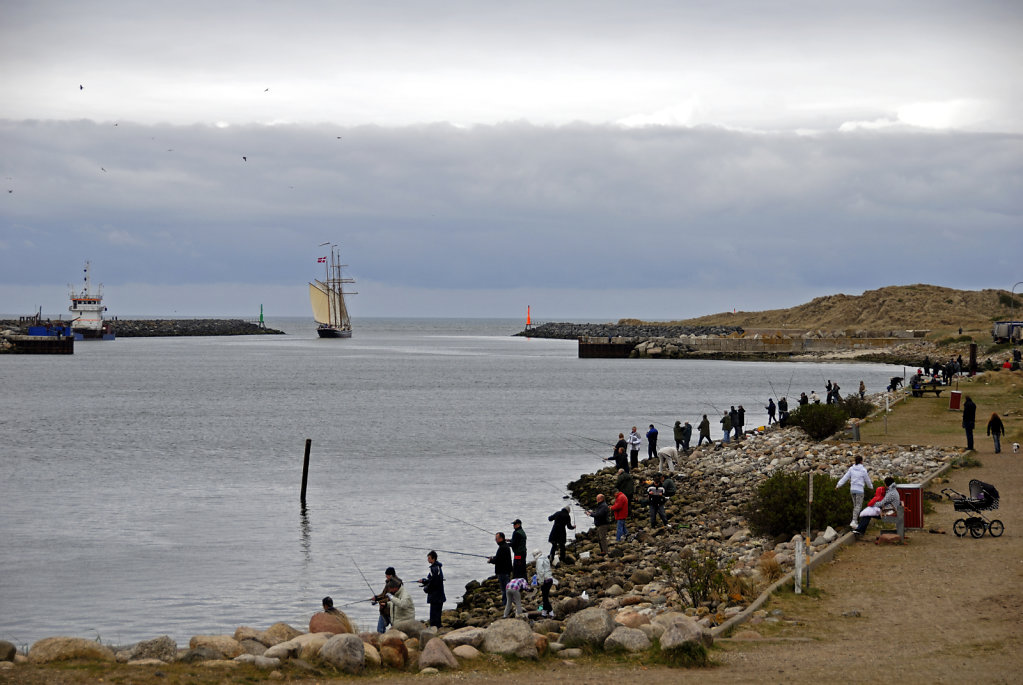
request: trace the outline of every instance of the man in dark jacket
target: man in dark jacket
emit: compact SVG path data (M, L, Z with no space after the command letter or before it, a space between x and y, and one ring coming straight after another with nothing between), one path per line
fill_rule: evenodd
M608 554L607 534L610 527L610 510L603 494L596 495L597 506L594 510L585 512L587 515L592 517L602 555Z
M570 507L567 505L547 518L554 522L548 540L551 544L551 549L548 557L552 563L557 550L559 558L563 563L566 553L567 529L576 529L571 519Z
M646 435L648 443L648 459L652 459L656 458L658 432L654 425L655 424L650 424Z
M688 455L690 451L690 445L693 429L690 422L686 421L682 429L682 447L684 454Z
M506 537L502 531L495 534L495 541L498 546L497 551L494 556L488 557L488 562L494 564L495 568L495 573L498 578L502 596L502 606L506 601L506 587L511 578L512 564L512 559L511 550L506 541Z
M430 570L428 576L419 581L427 595L427 600L430 607L430 618L429 625L440 629L443 604L446 600L444 589L444 579L442 569L442 565L438 560L436 552L431 550L427 556Z
M526 534L519 519L514 519L513 526L514 530L511 541L511 549L513 556L512 578L526 578L526 568L527 538Z
M967 450L974 450L973 435L973 430L975 426L976 410L976 405L969 396L965 396L965 401L963 407L962 426L965 430L967 442Z
M710 436L710 425L709 420L706 414L704 414L702 420L698 425L699 433L698 446L702 445L704 440L707 440L708 444L713 445L713 441Z

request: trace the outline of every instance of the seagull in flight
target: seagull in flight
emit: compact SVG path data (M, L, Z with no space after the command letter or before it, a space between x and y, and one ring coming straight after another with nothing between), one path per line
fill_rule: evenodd
M243 161L246 161L247 163L247 158L246 156L242 156Z

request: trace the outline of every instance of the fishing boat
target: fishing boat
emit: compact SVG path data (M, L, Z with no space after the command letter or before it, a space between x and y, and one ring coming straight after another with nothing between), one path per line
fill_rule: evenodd
M342 268L348 266L341 263L340 253L336 245L331 245L330 256L319 257L317 262L325 265L325 276L323 280L315 279L309 283L310 300L314 319L318 324L317 333L320 338L350 338L352 334L351 323L344 296L358 293L343 291L344 285L354 283L354 279L342 277Z
M86 261L84 271L84 286L79 292L69 285L71 305L69 309L73 316L71 324L75 340L93 339L98 340L115 340L115 333L111 326L103 320L103 314L107 309L102 303L102 283L94 293L91 284L90 262Z

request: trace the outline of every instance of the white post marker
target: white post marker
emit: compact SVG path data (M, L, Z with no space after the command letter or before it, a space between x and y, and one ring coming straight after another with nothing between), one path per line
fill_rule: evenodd
M801 594L802 578L804 562L803 545L803 539L801 535L797 535L795 541L795 567L794 576L795 586L794 588L795 594Z

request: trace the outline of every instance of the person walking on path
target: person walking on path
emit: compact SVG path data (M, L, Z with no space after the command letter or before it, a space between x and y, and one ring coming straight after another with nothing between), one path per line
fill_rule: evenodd
M723 433L722 443L725 444L730 442L730 437L732 426L731 419L728 412L724 412L720 421Z
M967 450L974 451L973 431L975 426L976 414L976 406L971 397L967 395L963 407L962 426L965 431L967 443Z
M629 501L626 495L622 491L618 490L613 503L609 508L613 515L616 522L616 542L621 540L627 536L626 521L629 514Z
M503 532L497 532L495 535L495 541L498 546L497 552L493 556L489 557L488 562L494 564L495 570L501 589L501 594L502 604L506 604L506 587L511 578L512 566L512 554Z
M511 551L513 556L512 575L513 578L526 578L526 570L527 536L524 530L520 519L514 519L513 524L514 530L511 541Z
M610 527L611 513L603 493L596 495L596 500L597 504L594 510L585 512L587 515L592 517L597 536L601 554L608 555L607 533Z
M441 562L438 561L437 553L431 549L427 556L428 563L430 564L428 577L421 578L420 582L427 597L427 601L430 607L430 614L429 625L440 629L443 605L446 600L444 589L444 579Z
M553 525L548 540L551 544L551 548L548 559L552 562L557 551L560 561L564 562L566 551L567 529L575 529L575 525L572 523L571 514L571 509L569 505L566 505L547 518L549 521L553 521Z
M676 420L674 424L673 431L673 435L675 443L675 449L677 450L681 448L683 444L683 430L681 420Z
M709 420L706 414L704 414L701 421L698 425L699 432L698 447L702 445L705 439L708 444L714 445L710 435L710 427Z
M686 421L682 429L682 447L684 454L688 456L690 449L691 438L693 429L690 422Z
M541 617L553 617L554 614L550 599L550 592L553 586L553 577L550 560L543 556L540 549L536 549L531 553L535 562L536 576L536 582L541 592L542 599L541 608Z
M866 468L862 464L863 459L861 455L856 455L854 465L849 468L836 485L836 490L849 482L852 501L852 519L849 525L852 529L856 527L861 509L865 490L874 488Z
M634 469L638 467L638 456L642 440L638 433L637 427L633 426L627 439L630 449L630 467Z
M775 415L776 410L776 406L773 398L769 398L769 403L765 408L768 412L768 426L776 422Z
M657 444L658 432L654 425L655 424L649 424L649 429L646 434L648 445L648 459L652 459L656 456L657 450ZM634 464L634 468L639 464Z
M997 413L992 413L991 417L987 425L987 434L993 438L994 444L994 451L997 455L1001 451L1000 444L1001 438L1005 433L1004 425Z

